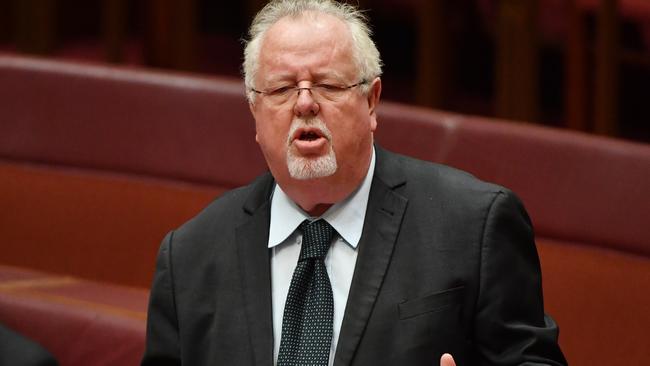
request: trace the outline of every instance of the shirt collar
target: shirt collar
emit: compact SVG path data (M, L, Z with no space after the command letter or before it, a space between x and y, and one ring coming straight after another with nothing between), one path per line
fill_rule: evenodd
M373 145L371 160L366 176L360 186L350 195L345 199L331 206L321 217L329 223L350 246L357 248L362 232L369 195L372 180L375 168L375 151ZM316 218L311 217L286 195L280 186L276 184L272 194L270 226L268 248L273 247L285 241L305 219L312 220Z

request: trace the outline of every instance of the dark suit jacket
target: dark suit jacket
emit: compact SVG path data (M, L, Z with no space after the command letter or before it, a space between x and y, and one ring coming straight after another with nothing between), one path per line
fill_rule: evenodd
M57 366L58 362L49 352L37 343L14 331L0 324L0 365L15 366Z
M376 166L356 265L335 357L335 365L438 365L441 353L448 352L454 356L458 365L558 365L566 363L557 344L557 327L543 312L540 271L531 225L522 205L512 193L501 187L480 181L468 174L454 169L393 154L377 147ZM275 183L268 173L249 185L223 195L192 220L167 236L161 245L149 306L146 349L142 365L272 365L273 342L270 273L268 241L271 192Z

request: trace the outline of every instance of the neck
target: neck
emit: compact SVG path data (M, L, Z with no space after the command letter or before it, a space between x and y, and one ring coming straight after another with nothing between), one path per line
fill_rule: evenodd
M362 180L355 182L345 182L345 184L336 181L335 177L328 177L309 180L294 181L288 184L281 185L286 194L303 210L310 215L316 217L321 215L334 204L343 200L353 192Z
M277 179L276 180L288 197L292 199L299 207L312 216L320 216L333 205L343 200L349 196L360 186L367 175L371 160L371 153L367 156L353 162L341 163L336 173L327 177L305 180L299 180L292 178L287 174L283 174L283 180ZM363 165L363 169L358 168ZM359 160L366 160L362 162Z
M358 169L356 174L341 174L338 172L331 176L309 180L295 180L291 178L289 184L281 185L286 194L299 206L310 215L316 217L321 215L333 205L345 199L349 196L361 185L367 174L370 161L367 161L366 169L360 170Z
M325 213L333 204L318 204L315 206L310 210L305 210L310 216L314 217L318 217Z

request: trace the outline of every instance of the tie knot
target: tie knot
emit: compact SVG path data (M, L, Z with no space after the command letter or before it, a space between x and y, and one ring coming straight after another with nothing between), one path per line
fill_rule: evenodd
M300 256L300 260L311 258L324 258L326 255L332 240L335 231L332 226L323 219L311 222L308 219L302 222L299 227L303 234L302 246Z

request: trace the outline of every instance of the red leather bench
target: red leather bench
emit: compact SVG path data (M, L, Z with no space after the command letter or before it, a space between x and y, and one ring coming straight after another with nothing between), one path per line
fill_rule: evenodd
M133 288L89 281L74 277L48 274L25 269L0 265L0 322L46 347L57 359L60 365L91 365L95 366L132 365L138 364L144 347L146 308L148 293L145 288Z
M83 357L91 350L96 360L112 360L116 349L124 350L120 360L137 360L142 349L146 290L151 278L157 246L166 232L186 220L224 190L246 183L266 168L254 140L254 125L239 81L44 60L0 54L0 208L0 228L4 243L0 258L0 321L36 339L67 365L101 364ZM650 295L644 289L650 288L650 228L648 224L650 175L650 146L510 122L452 114L384 102L380 107L377 140L388 149L466 169L481 178L503 184L518 193L526 205L535 224L544 278L546 307L561 325L560 341L571 364L642 364L649 359L645 335L650 322ZM37 276L36 287L15 288L23 276ZM63 339L84 343L83 352L62 345ZM103 336L101 329L109 329L114 338Z
M388 148L407 152L411 155L461 168L481 178L509 187L523 199L534 224L542 268L546 309L560 324L560 342L570 365L645 364L650 358L645 331L650 325L650 279L650 146L518 123L444 113L403 106L386 104L381 110L378 138Z

